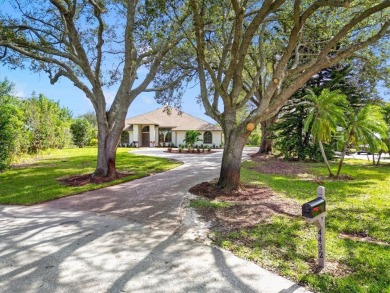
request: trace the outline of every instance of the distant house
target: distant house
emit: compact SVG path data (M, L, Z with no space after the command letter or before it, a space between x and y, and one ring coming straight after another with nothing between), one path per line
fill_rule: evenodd
M163 107L158 109L132 118L126 120L125 127L122 133L121 142L122 145L132 145L145 147L166 146L170 144L177 146L186 144L182 141L184 140L186 131L191 130L198 130L201 134L200 139L203 139L198 144L219 146L223 143L222 131L220 127L182 112L180 113L176 110L172 108L170 116L165 112Z

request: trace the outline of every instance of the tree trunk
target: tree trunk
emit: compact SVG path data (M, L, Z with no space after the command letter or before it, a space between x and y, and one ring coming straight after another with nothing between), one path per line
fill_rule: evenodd
M270 126L275 122L277 117L275 116L265 121L261 122L261 127L262 133L259 151L255 154L257 155L268 154L272 152L272 138L271 140L272 133L269 129Z
M341 171L341 170L343 163L345 155L347 150L347 147L349 143L350 142L346 142L344 145L342 153L338 167L338 168L337 172L336 177L338 177Z
M323 145L321 141L319 141L319 145L321 152L322 155L325 163L329 172L329 176L333 177L334 175L332 171L326 156Z
M220 177L218 183L218 187L222 189L223 192L229 192L233 190L239 190L240 186L240 174L242 154L245 144L250 132L244 130L236 129L233 131L224 131L225 138L225 142L220 173Z
M117 148L121 135L123 129L125 125L125 118L127 114L127 110L129 106L128 104L123 104L122 107L111 120L107 116L105 109L104 111L97 109L96 112L98 127L98 147L97 166L92 176L101 176L114 178L117 177L116 162L116 152Z
M379 151L378 158L376 164L378 167L380 164L381 156L383 152L384 151Z
M93 174L93 176L101 176L114 178L117 176L116 165L116 153L117 147L120 137L120 133L108 133L107 129L101 132L101 127L98 127L99 131L98 132L98 152L97 165L96 169Z
M349 132L348 137L343 147L342 154L339 164L337 172L336 177L338 177L341 171L341 170L345 156L348 146L350 142L350 138L352 134L350 133Z

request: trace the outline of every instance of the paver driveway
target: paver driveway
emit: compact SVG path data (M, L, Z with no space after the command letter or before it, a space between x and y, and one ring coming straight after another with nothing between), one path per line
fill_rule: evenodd
M43 204L29 207L7 206L0 206L0 292L259 292L303 292L306 291L293 283L260 268L225 251L195 242L178 232L181 220L181 203L189 187L199 182L211 179L218 176L221 152L201 157L196 155L180 156L185 164L173 170L119 185L57 200ZM138 150L145 154L156 154L156 150ZM161 155L174 157L175 155L159 153Z

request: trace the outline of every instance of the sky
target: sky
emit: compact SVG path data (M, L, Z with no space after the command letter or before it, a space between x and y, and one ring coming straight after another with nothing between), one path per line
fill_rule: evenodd
M42 94L55 101L59 101L60 105L70 109L75 117L88 112L94 111L92 104L82 91L77 88L69 81L65 78L60 79L56 84L51 85L47 76L43 73L37 73L31 72L27 69L18 69L12 70L7 67L0 65L0 82L6 78L15 84L15 95L24 98L30 97L33 92L36 94ZM188 89L183 98L182 105L182 111L188 114L212 123L216 123L213 119L204 114L204 107L196 102L196 98L199 93L198 85ZM163 107L155 101L153 93L142 93L132 103L129 108L127 117L129 118ZM107 102L110 105L115 95L115 88L104 91Z
M77 88L69 81L65 78L60 79L56 84L51 85L47 76L43 73L35 73L31 72L27 69L16 69L12 70L7 67L0 65L0 81L7 79L15 84L15 95L24 98L30 97L33 92L36 94L42 94L54 101L59 101L61 106L69 108L72 112L74 117L81 115L88 112L94 111L92 104L82 91ZM204 107L195 100L200 91L197 85L192 88L189 88L183 96L182 105L182 111L188 114L214 124L216 123L213 119L204 114ZM155 101L153 93L141 93L133 102L130 106L128 111L127 118L133 117L163 107ZM115 94L115 88L104 91L109 105L113 101ZM383 99L390 102L389 97L383 88L379 90Z

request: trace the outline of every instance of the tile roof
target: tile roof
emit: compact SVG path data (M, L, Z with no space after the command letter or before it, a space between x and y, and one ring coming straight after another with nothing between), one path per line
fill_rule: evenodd
M176 130L184 130L182 131L191 130L222 130L218 125L215 125L201 119L194 117L183 112L179 113L176 109L172 109L169 116L163 107L158 109L138 116L130 118L126 120L124 130L130 131L130 126L135 124L150 125L156 125L160 127L173 128Z

